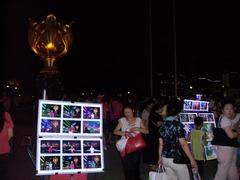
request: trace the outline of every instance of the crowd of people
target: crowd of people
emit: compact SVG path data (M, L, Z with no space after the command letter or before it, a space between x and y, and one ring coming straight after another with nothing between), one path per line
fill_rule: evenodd
M118 139L123 136L127 138L131 137L133 132L137 132L142 134L147 145L144 149L128 154L121 158L126 180L140 180L140 168L139 164L142 162L149 165L149 170L155 169L161 165L165 168L168 179L180 179L184 180L191 179L192 174L192 169L197 170L202 178L204 178L204 166L206 159L204 155L203 147L207 142L207 138L205 133L202 129L203 125L203 117L196 117L194 120L195 128L191 131L190 138L190 146L187 142L184 128L178 117L179 113L182 112L183 102L183 98L150 98L140 99L135 96L115 96L99 95L95 98L83 99L77 99L73 101L102 103L103 111L103 129L104 135L103 139L104 147L106 151L108 146L114 146ZM209 111L213 113L218 126L222 128L230 139L237 139L240 143L240 110L239 108L240 100L236 98L222 98L204 97L209 103ZM215 180L239 180L239 167L238 155L239 147L235 147L216 144L218 165ZM9 113L9 101L5 98L1 98L0 105L0 167L0 179L4 179L5 166L1 166L7 163L10 151L9 141L13 135L13 122ZM189 160L189 164L179 163L182 150ZM62 100L73 100L66 97ZM186 99L194 99L194 97L189 97Z
M206 161L204 147L207 143L207 136L205 131L203 131L203 118L198 116L194 119L195 128L192 130L189 138L190 144L187 142L183 125L179 120L178 116L183 110L183 104L182 100L173 98L167 99L166 98L158 100L154 98L149 98L144 102L144 106L133 101L121 102L119 99L117 108L112 107L111 101L102 101L106 105L103 107L113 108L112 111L117 110L120 117L107 119L107 117L104 117L104 121L109 121L115 125L114 134L120 136L128 136L127 127L141 119L141 125L137 126L139 131L143 133L147 144L147 147L141 150L143 163L149 164L149 169L156 169L159 165L163 165L165 169L169 179L191 179L193 175L192 173L197 171L202 179L204 179L204 165ZM225 132L230 139L237 138L240 143L240 116L238 107L239 99L229 98L223 98L221 99L207 99L209 102L209 111L214 113L216 124L220 124L220 126ZM226 145L220 145L216 144L215 146L218 164L214 180L225 180L229 179L234 180L239 180L239 175L237 161L237 152L240 148ZM139 165L136 165L136 162L140 162L139 157L140 159L139 150L125 157L121 157L126 179L127 180L139 180L140 173L139 170ZM189 160L189 162L185 164L179 162L181 157L181 150L184 152ZM107 136L108 133L105 130L106 144L111 144L112 139ZM131 112L131 116L125 113L126 109ZM105 127L110 133L114 129ZM111 105L107 107L106 103L110 103ZM116 141L116 139L114 139L113 145ZM122 110L123 114L119 114ZM131 108L128 107L130 103Z

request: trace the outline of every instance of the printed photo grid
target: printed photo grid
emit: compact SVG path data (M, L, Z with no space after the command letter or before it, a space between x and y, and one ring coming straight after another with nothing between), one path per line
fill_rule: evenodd
M72 103L60 101L55 101L45 100L47 101L40 100L39 104L38 123L38 135L70 135L74 136L78 135L93 136L102 136L102 105L93 103Z
M41 174L54 172L54 173L58 172L59 173L65 172L96 171L96 169L102 170L103 166L102 139L94 138L96 139L58 139L58 140L50 138L42 138L37 140L39 145L38 148L39 159L37 163Z
M202 117L205 124L205 122L210 122L215 123L215 121L214 114L212 113L191 113L193 112L189 113L185 112L183 113L179 113L179 120L182 122L193 122L194 124L194 119L198 116Z
M104 161L102 143L102 105L95 103L74 103L61 101L41 100L39 102L38 121L37 150L36 165L37 175L66 174L72 174L82 172L102 172L104 168Z
M191 100L185 99L183 103L183 110L186 111L202 111L207 112L209 108L209 102L207 101Z

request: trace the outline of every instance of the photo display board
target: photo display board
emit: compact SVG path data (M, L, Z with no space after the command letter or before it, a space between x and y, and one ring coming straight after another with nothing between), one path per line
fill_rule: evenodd
M194 100L185 99L183 103L183 112L179 113L179 119L184 126L185 132L186 132L185 136L188 141L189 144L190 142L190 135L191 131L195 128L194 121L195 117L199 116L203 117L203 121L204 121L202 129L207 135L207 143L204 147L205 154L206 160L210 160L215 159L217 158L216 151L215 147L210 143L213 139L213 128L217 126L215 121L214 114L210 112L209 111L209 103L208 101Z
M99 172L103 172L104 168L103 141L102 140L103 133L102 113L102 104L94 103L68 102L66 101L39 100L38 112L37 133L36 167L37 175L69 174Z

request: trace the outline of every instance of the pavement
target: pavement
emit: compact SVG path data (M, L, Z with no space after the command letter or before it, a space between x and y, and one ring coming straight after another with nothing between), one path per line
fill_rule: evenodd
M26 147L26 137L30 137L34 143L36 140L36 116L34 112L33 114L32 108L22 108L24 109L19 109L13 112L12 114L15 125L14 129L16 140L16 149L15 153L11 156L7 173L7 180L47 180L50 178L46 176L42 177L35 175L34 152L29 154ZM104 152L104 165L105 167L104 172L98 173L88 173L88 180L124 180L123 168L121 162L120 157L117 150L114 145L109 145ZM217 164L216 160L206 161L205 168L205 177L204 179L208 180L212 180L216 171ZM149 174L148 165L141 163L141 176L142 180L148 180L148 172ZM36 149L33 146L33 151ZM33 156L31 159L31 154Z

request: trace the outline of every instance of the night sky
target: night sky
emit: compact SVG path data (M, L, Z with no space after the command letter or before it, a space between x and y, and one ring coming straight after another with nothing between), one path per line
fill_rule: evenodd
M64 24L74 21L73 28L73 44L71 50L57 62L63 77L65 88L69 91L76 91L85 89L108 90L115 89L133 90L149 94L150 55L149 50L149 27L148 0L142 0L85 1L70 0L66 1L53 0L49 1L11 0L1 1L5 16L2 17L3 27L3 52L2 61L4 69L3 74L3 80L14 78L19 79L26 91L31 91L34 86L34 81L43 64L39 57L33 53L28 44L27 37L29 24L28 17L38 22L45 20L48 14L54 14L59 22ZM229 7L225 4L219 7L194 3L187 1L178 1L175 6L176 12L176 53L179 73L189 76L205 76L220 79L223 71L239 71L240 28L239 24L240 14L240 8ZM153 75L155 79L158 73L173 73L174 50L173 25L173 3L167 0L158 2L152 1L152 41Z

